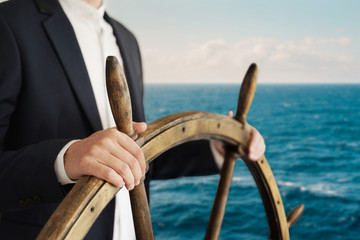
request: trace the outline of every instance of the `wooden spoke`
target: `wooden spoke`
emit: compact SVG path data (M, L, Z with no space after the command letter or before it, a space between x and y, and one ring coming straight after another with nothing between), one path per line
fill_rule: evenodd
M117 128L132 137L141 148L148 164L162 153L178 145L189 141L203 139L214 139L222 141L227 147L225 159L217 194L215 200L206 235L206 239L217 239L219 234L222 220L224 213L234 167L237 154L246 152L250 137L251 127L246 121L246 116L255 92L257 69L255 64L251 65L246 75L240 93L238 107L234 120L217 114L202 112L186 112L170 115L148 124L148 129L137 137L132 128L131 108L125 76L115 57L107 58L107 75L108 93ZM103 209L115 195L119 189L104 181L94 177L84 176L78 182L57 208L40 233L37 239L83 239ZM243 155L243 159L252 174L261 195L267 216L270 233L269 239L289 239L289 233L288 228L295 222L302 212L302 208L294 211L289 218L289 224L286 218L281 197L274 176L264 155L256 162L251 162ZM149 210L144 185L140 183L130 194L136 235L137 239L153 239L153 235Z
M133 139L137 139L137 133L133 130L132 121L132 113L130 95L125 75L116 57L109 56L106 61L106 79L108 96L111 108L116 124L118 130L128 134ZM136 236L138 240L149 240L153 239L153 234L151 221L149 208L145 190L144 179L141 180L140 184L130 191L130 196L133 216Z
M230 187L234 170L236 158L228 145L225 150L226 151L225 156L224 164L220 175L220 179L215 199L206 234L204 239L217 239L219 235L221 226L222 223ZM234 119L242 123L246 123L246 116L250 107L255 93L257 78L257 66L253 63L248 70L243 81L239 94L237 110ZM246 152L247 148L242 146L242 152Z
M225 154L225 158L223 166L221 170L219 185L218 184L217 192L215 197L214 204L210 217L205 237L206 240L214 239L218 239L223 219L225 213L225 209L230 188L232 180L233 174L234 169L237 158L232 152L226 150Z

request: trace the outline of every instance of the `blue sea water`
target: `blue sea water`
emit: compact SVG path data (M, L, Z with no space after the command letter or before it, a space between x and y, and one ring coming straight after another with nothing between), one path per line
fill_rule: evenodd
M259 130L265 139L267 148L265 154L271 166L284 202L285 211L289 213L291 209L301 203L305 204L304 214L290 230L291 239L360 239L360 85L259 85L252 105L247 118L248 122ZM219 176L207 176L205 177L191 177L172 180L151 181L151 214L156 239L203 239L218 183ZM237 97L240 85L162 85L152 84L145 87L145 105L147 120L151 121L163 116L178 112L194 110L226 114L228 110L236 110ZM220 239L267 239L268 235L267 221L259 193L251 176L242 161L237 162L221 232Z

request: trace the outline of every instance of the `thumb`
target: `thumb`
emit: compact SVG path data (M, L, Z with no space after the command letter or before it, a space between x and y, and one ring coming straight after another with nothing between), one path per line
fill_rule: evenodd
M136 133L140 133L144 132L147 128L147 124L144 122L133 122L133 128Z

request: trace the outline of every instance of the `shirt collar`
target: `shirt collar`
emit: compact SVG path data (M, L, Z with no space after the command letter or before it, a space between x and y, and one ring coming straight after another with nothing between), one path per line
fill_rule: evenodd
M60 3L64 9L65 12L68 12L82 18L88 19L89 21L93 21L94 23L98 23L103 19L105 11L107 1L105 0L103 2L103 3L98 10L94 7L81 0L59 0Z

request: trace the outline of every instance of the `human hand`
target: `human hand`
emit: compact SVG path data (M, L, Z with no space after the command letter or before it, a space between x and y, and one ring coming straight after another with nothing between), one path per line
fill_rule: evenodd
M253 127L251 125L251 129L250 136L251 134L248 151L248 156L247 154L248 159L252 161L256 161L258 159L264 154L265 150L265 145L264 140L260 133ZM215 144L215 148L223 157L224 155L224 150L221 142L216 141ZM233 112L229 111L227 116L231 118L233 117Z
M261 135L255 128L251 126L251 136L248 151L248 156L249 160L254 161L258 160L264 153L266 148L263 137Z
M107 181L118 187L122 187L125 185L128 190L131 190L140 183L140 179L145 175L146 167L144 155L139 146L129 137L125 134L120 132L115 128L110 128L105 130L99 131L80 141L74 142L67 150L64 155L64 165L67 176L71 179L78 179L83 175L91 175ZM134 130L138 133L144 132L147 127L146 123L142 122L140 123L133 123Z

